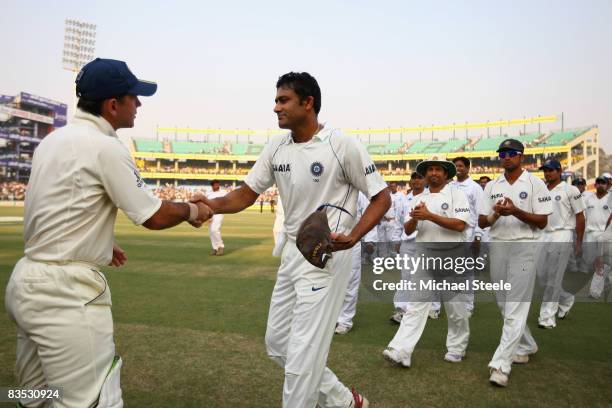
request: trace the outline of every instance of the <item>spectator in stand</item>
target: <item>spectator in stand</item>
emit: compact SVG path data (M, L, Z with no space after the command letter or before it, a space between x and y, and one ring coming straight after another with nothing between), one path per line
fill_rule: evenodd
M0 184L0 201L23 201L25 198L26 184L18 182L4 182Z

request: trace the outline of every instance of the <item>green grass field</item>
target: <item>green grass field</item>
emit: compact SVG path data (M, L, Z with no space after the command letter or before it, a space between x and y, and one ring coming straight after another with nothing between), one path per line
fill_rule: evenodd
M106 268L112 292L116 347L124 360L122 384L126 407L278 407L281 403L283 371L265 356L264 337L269 301L279 260L271 256L273 216L267 213L250 212L226 217L222 230L226 246L226 256L212 257L206 228L195 230L188 226L157 232L134 226L121 215L116 226L117 242L127 251L128 263L120 269ZM471 336L467 359L455 365L442 361L445 350L446 319L430 320L413 356L412 369L391 367L380 354L398 328L387 321L393 306L363 295L360 301L353 331L342 337L334 336L328 364L347 386L356 388L366 395L374 408L485 406L612 407L612 306L608 303L578 303L567 320L560 321L556 330L537 330L535 315L538 305L532 306L529 324L541 350L527 366L514 366L508 389L497 389L489 385L487 364L499 341L502 322L496 306L488 302L478 303L471 324ZM0 363L0 386L14 386L15 328L4 310L4 289L13 266L23 253L22 225L0 225ZM22 215L22 208L0 208L0 216Z

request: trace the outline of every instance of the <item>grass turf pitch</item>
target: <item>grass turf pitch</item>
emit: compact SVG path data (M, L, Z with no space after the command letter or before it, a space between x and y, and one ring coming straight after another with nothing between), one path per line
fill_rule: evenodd
M134 226L121 214L116 225L116 240L126 251L129 260L123 268L105 268L112 292L116 347L123 358L122 385L126 406L244 407L276 407L281 405L283 371L265 356L264 337L269 301L279 260L271 257L273 216L269 213L247 212L226 217L222 229L227 254L221 257L211 256L207 229L194 230L188 225L157 232ZM390 366L380 354L398 328L387 321L393 306L362 295L359 304L353 332L333 339L328 365L347 386L356 388L368 397L372 407L452 406L612 406L612 306L607 303L577 303L566 321L559 321L557 329L546 331L537 329L537 302L532 305L529 324L541 350L527 366L514 366L507 390L489 386L487 364L499 341L502 323L498 308L491 302L477 302L475 315L471 320L471 335L467 358L460 364L443 362L446 327L445 315L435 321L429 320L424 333L413 355L412 368L406 369ZM15 327L4 312L4 289L13 266L23 253L22 224L0 225L0 387L16 386L13 368L15 357ZM0 208L0 216L21 216L22 208Z

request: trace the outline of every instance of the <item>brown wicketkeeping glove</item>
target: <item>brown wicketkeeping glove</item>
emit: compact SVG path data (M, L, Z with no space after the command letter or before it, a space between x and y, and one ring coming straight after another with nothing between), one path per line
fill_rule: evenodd
M314 212L306 218L299 228L296 239L296 246L309 263L319 268L324 268L326 263L332 256L333 247L331 237L331 231L328 222L325 207Z

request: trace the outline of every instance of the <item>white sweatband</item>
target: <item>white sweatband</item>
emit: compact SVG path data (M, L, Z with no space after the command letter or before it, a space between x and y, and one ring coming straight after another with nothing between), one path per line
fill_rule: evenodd
M191 222L195 222L198 216L199 212L197 205L193 203L188 203L190 210L189 218L188 221Z

